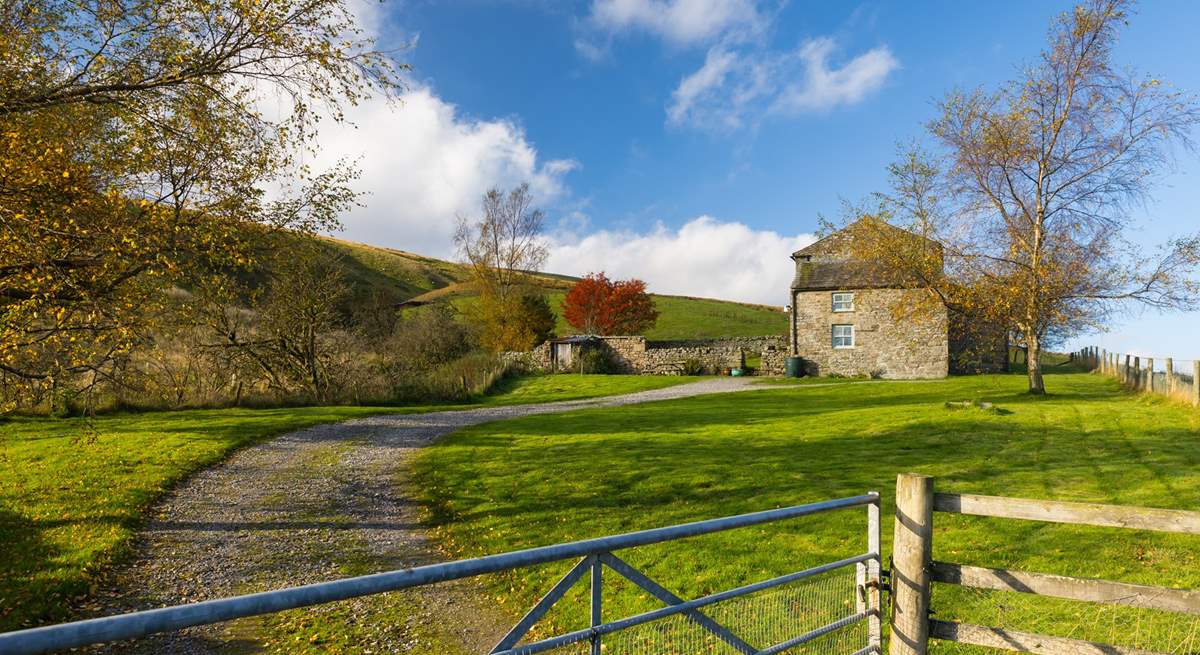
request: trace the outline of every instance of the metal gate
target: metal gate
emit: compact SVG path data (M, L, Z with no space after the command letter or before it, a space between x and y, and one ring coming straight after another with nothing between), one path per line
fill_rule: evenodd
M548 652L617 655L690 655L734 653L765 655L788 652L817 652L830 655L863 655L880 652L881 615L880 502L877 492L864 495L672 526L254 594L0 634L0 652L16 654L40 653L186 628L559 561L578 561L491 650L492 655L521 655ZM864 553L689 600L685 600L615 555L614 551L803 517L814 514L865 507ZM590 621L588 627L533 641L523 641L532 627L584 576L590 581ZM661 608L606 621L603 603L606 572L623 578L662 603Z

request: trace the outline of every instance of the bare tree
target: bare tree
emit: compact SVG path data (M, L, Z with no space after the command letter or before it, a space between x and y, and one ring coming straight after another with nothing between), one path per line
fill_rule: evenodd
M460 216L455 236L461 257L469 264L480 295L478 303L471 309L475 323L480 330L480 343L493 350L527 350L544 340L553 328L554 318L540 291L530 280L530 274L540 269L549 254L540 237L545 214L532 206L532 197L527 183L523 184L505 194L494 188L483 196L481 218L475 221Z
M524 282L528 272L537 272L544 264L549 253L540 238L545 213L531 206L533 199L527 183L517 187L506 194L494 188L483 195L481 218L474 222L464 217L459 218L455 238L460 255L471 267L476 283L481 286L481 292L491 294L504 301Z

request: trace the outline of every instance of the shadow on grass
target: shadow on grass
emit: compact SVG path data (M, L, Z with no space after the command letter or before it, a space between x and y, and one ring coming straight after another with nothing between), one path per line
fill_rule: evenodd
M971 389L949 392L940 385L893 385L878 387L778 390L695 398L620 408L531 417L467 430L432 448L418 465L418 478L428 490L424 502L432 524L521 523L530 517L611 514L673 518L701 518L861 493L869 488L889 492L896 473L914 471L937 475L942 486L976 493L1081 498L1112 502L1147 497L1164 506L1185 506L1200 499L1200 488L1193 484L1200 458L1195 427L1179 419L1151 427L1104 404L1124 399L1118 388L1089 379L1072 383L1064 377L1062 396L1033 397L1011 384L979 395L1005 409L1003 413L952 411L943 406Z
M28 626L12 623L8 616L19 607L27 616L29 607L41 608L35 615L61 609L61 601L79 594L87 589L82 583L73 587L65 587L53 579L57 572L56 559L63 554L61 549L45 538L45 531L77 522L66 520L35 521L8 508L0 507L0 541L3 545L3 555L0 559L0 632ZM63 619L66 615L64 611L57 611L48 617L52 619Z

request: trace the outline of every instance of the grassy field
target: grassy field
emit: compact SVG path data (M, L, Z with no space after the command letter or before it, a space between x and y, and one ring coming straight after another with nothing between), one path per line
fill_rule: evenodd
M935 476L940 490L1192 509L1200 508L1200 412L1159 400L1128 395L1109 380L1088 374L1049 375L1050 397L1030 397L1021 375L962 377L939 381L780 387L753 392L527 418L468 429L425 451L419 461L419 488L425 490L430 522L451 556L477 555L880 490L888 517L896 473L914 471ZM1194 537L938 515L934 556L940 560L1200 589L1200 542ZM621 555L682 596L693 597L863 551L862 515L840 513L628 551ZM936 615L1173 652L1198 652L1200 621L1160 613L1036 600L1021 595L939 588L935 592ZM496 603L520 613L566 569L560 565L533 569L491 581ZM604 604L607 618L654 607L646 598L618 589ZM575 627L585 614L585 594L575 593L552 622ZM982 400L996 404L993 410L947 408L947 401ZM885 520L885 554L890 549L891 523Z
M718 300L672 296L653 295L655 305L660 314L656 324L643 334L650 340L667 340L779 335L785 333L787 326L787 315L780 309ZM568 324L563 316L562 303L566 293L562 289L548 288L545 293L557 318L556 335L576 334L578 330ZM453 303L460 311L466 309L475 297L469 293L461 291L438 296L439 300Z
M652 340L691 339L774 335L783 334L787 328L787 315L780 309L708 299L655 295L654 302L660 315L654 327L646 331L645 336ZM555 291L548 294L551 304L558 316L557 334L571 334L578 332L563 320L561 307L565 292Z
M468 271L460 264L392 249L325 238L326 246L331 254L339 255L351 294L344 309L349 314L357 307L386 298L389 303L416 298L432 302L449 302L460 308L473 301L474 293L464 282L469 279ZM660 317L657 324L645 334L650 339L691 339L782 334L786 329L787 317L781 308L711 299L661 295L653 295ZM537 275L538 284L547 295L558 318L556 332L560 336L577 332L562 317L562 301L566 291L577 278L549 273Z
M106 566L124 554L146 508L167 489L192 472L219 461L235 449L295 429L374 414L565 400L630 392L684 383L688 378L559 375L504 380L495 393L471 405L390 408L314 407L263 410L229 409L106 415L89 421L19 417L0 423L0 572L0 632L64 616L71 599L84 594L102 578Z

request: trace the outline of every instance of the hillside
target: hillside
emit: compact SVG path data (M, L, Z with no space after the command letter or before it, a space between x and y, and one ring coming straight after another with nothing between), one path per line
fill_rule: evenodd
M352 292L350 312L361 306L383 302L394 304L408 300L451 304L461 309L476 295L466 282L470 276L463 265L399 250L327 238L325 242L331 253L341 257ZM650 339L686 339L781 334L786 328L786 315L781 308L712 299L653 294L660 317L655 327L645 334ZM562 319L562 302L566 292L577 278L549 273L538 273L536 278L559 316L557 334L571 334L574 330Z

